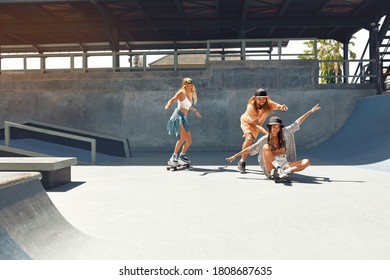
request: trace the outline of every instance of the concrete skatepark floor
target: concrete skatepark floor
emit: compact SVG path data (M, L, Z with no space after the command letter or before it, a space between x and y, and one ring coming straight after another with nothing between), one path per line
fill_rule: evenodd
M233 164L196 165L197 159L204 158L198 162L217 161L223 162L228 153L193 153L194 168L177 172L167 171L164 165L131 165L136 161L165 162L169 154L149 154L137 155L126 162L103 166L73 166L72 182L49 192L49 196L60 211L71 224L88 235L105 240L117 240L121 245L112 257L123 256L127 259L388 259L390 255L390 224L389 220L390 190L388 186L389 173L355 166L338 166L313 165L303 172L292 176L292 185L288 186L267 180L256 164L248 165L248 174L240 174Z
M64 216L77 228L89 235L100 238L120 240L124 247L129 246L125 254L126 258L135 259L340 259L390 259L390 190L389 186L390 158L390 117L388 113L389 95L384 95L359 99L345 125L333 136L322 144L310 150L298 152L298 158L307 157L312 160L312 165L302 173L292 174L292 186L277 184L265 178L254 157L250 157L247 175L238 173L235 165L224 160L233 153L216 152L190 153L194 165L193 169L174 172L165 170L165 164L170 155L166 153L145 153L104 166L77 166L73 168L73 182L48 194ZM372 139L377 139L381 145L373 145Z

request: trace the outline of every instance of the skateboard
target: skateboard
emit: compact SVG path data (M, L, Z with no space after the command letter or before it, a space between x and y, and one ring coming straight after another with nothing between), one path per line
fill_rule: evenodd
M282 178L280 178L273 173L274 174L270 174L269 178L273 180L274 180L275 184L276 183L291 184L292 182L289 176Z
M178 170L182 170L190 168L190 163L179 163L179 165L175 165L173 164L169 161L166 163L168 164L166 168L167 168L167 170L177 171Z
M275 177L273 179L275 183L279 183L290 184L292 183L291 179L288 177L283 178Z

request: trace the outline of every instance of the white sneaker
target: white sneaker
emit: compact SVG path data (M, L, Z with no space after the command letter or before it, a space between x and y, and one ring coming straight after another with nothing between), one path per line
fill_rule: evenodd
M187 164L191 163L191 162L185 154L180 154L178 158L179 163L183 164Z
M282 168L278 167L276 171L276 173L279 179L280 177L280 179L287 178L288 176L287 172L286 174L285 172Z
M178 157L174 155L173 154L168 162L168 165L175 166L179 166Z
M272 169L269 174L269 178L272 179L274 179L277 174L276 173L276 169Z

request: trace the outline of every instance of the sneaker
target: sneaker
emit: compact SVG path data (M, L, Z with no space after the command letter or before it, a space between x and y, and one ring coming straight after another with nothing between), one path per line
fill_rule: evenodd
M175 166L179 166L178 157L174 155L173 154L168 162L168 165Z
M270 172L268 177L271 179L274 179L276 176L276 169L272 169Z
M191 163L191 162L185 154L180 154L178 159L179 161L179 163L183 164L187 164Z
M288 177L288 173L287 175L282 168L278 167L276 171L277 175L278 178L280 179L284 179Z
M246 162L239 161L238 164L238 168L237 166L238 170L242 173L245 173L246 163Z

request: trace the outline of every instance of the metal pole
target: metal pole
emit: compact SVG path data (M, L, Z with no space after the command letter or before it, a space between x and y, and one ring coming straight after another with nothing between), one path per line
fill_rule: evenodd
M380 58L380 52L379 33L379 24L377 23L376 22L374 30L375 36L375 55L377 70L377 80L376 78L377 86L377 94L379 95L383 93L382 87L383 89L383 83L382 79L383 75L382 64Z
M378 24L374 22L369 25L371 26L370 33L370 61L371 59L370 66L370 72L373 77L371 78L371 82L376 84L377 92L377 94L382 94L382 90L381 82L382 72L380 64L379 53L378 31Z
M348 84L349 82L349 46L349 41L343 43L343 67L344 71L343 76L343 83Z
M5 146L9 146L10 142L10 128L8 124L6 123L4 123L4 127L5 141Z
M96 164L96 141L94 138L91 142L91 162L92 164Z

